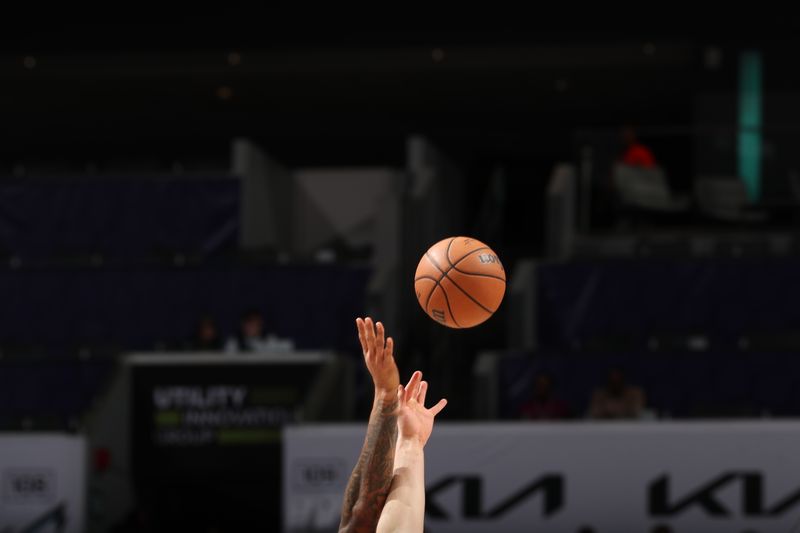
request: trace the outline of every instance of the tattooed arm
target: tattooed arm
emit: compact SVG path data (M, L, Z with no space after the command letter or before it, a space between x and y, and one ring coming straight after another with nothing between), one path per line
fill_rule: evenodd
M391 337L384 340L384 327L379 321L375 326L370 318L356 320L365 362L375 384L375 396L364 443L359 458L348 483L345 493L339 530L342 533L374 532L389 492L392 480L397 429L399 374L393 355L393 341Z

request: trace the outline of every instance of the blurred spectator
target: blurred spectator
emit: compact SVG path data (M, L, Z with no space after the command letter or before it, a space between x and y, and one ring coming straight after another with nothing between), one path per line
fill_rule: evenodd
M671 533L673 532L672 528L668 525L664 524L661 524L654 526L650 533Z
M217 325L213 318L209 316L203 316L198 323L194 339L192 340L191 349L199 351L214 351L223 349L223 343L219 333Z
M282 339L273 334L265 334L264 321L262 314L258 310L252 309L243 314L240 323L240 327L236 336L229 338L225 345L225 351L229 353L280 352L292 351L294 348L294 343L288 339Z
M536 375L534 379L533 392L529 401L522 405L520 412L520 417L524 419L536 419L540 420L549 419L559 419L568 418L570 415L569 409L566 403L555 395L553 389L553 379L549 374L541 373Z
M593 418L615 419L638 418L643 415L645 403L645 397L643 389L626 384L624 373L619 369L615 368L609 371L607 381L604 387L594 390L588 415Z
M620 163L631 166L638 167L652 168L656 166L656 160L651 150L639 141L635 129L631 126L625 126L622 131L623 140L625 144L625 149L620 159Z

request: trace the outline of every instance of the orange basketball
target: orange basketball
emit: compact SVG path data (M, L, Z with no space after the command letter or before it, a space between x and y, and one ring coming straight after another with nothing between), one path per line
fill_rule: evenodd
M493 250L478 240L466 237L451 237L434 244L423 256L418 265L415 276L415 289L417 298L424 311L437 322L452 328L468 328L473 327L487 320L498 308L504 296L506 284L506 276L502 264Z

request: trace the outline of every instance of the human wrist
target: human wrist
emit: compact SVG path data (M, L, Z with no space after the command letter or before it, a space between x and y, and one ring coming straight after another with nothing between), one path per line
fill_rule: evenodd
M392 391L391 393L387 390L380 389L376 387L374 394L373 409L390 408L395 409L397 406L397 395L396 391Z
M424 445L418 436L410 435L398 435L397 444L396 446L398 451L404 451L411 452L422 451Z
M376 385L374 388L374 398L377 400L381 400L392 399L397 397L397 388L391 389L383 388Z

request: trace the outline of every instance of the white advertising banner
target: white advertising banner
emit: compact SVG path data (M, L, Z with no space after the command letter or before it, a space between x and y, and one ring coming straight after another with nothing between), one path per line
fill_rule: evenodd
M0 533L83 533L85 528L86 441L83 437L49 434L1 434L0 439Z
M596 533L645 533L664 523L677 533L789 533L800 526L800 422L697 422L669 423L437 424L426 448L426 533L578 532L585 527ZM319 425L290 427L284 430L284 532L336 532L344 490L364 439L365 425Z

